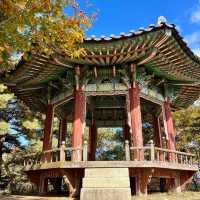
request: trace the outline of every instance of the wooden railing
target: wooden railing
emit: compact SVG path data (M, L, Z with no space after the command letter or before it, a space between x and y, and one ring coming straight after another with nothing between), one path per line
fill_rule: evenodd
M125 143L125 150L126 160L141 160L148 161L169 162L174 163L191 165L196 164L195 161L195 155L193 154L177 151L155 147L153 143L151 143L147 146L141 147L130 147L129 149L129 143L127 140Z
M196 164L195 161L195 155L193 154L177 151L155 147L153 143L151 143L147 146L141 147L130 147L128 141L125 141L125 160L128 161L141 161L162 162L175 163L185 165L191 165ZM83 148L66 148L64 143L62 143L61 147L35 154L30 154L26 156L24 160L24 164L25 166L30 165L46 163L59 162L76 161L80 162L81 161L87 161L88 159L88 148L87 141L84 141L84 143Z
M71 161L87 161L88 157L87 159L88 152L87 154L87 141L85 141L84 144L83 149L81 148L66 148L64 143L63 142L60 148L56 148L38 153L34 154L30 154L25 157L24 162L24 166L38 164L44 163L55 162L62 161L60 162Z

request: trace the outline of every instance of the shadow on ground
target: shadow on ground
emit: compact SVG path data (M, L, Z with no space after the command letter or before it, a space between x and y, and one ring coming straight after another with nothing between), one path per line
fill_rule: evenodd
M0 200L72 200L72 198L64 197L47 196L29 196L13 195L0 195Z

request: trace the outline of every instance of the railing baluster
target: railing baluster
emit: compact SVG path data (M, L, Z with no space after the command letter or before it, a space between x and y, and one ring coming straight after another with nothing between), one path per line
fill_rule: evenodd
M150 157L151 161L153 161L155 160L155 150L153 140L151 140L150 143L150 151L151 159Z
M126 161L130 161L130 153L129 142L127 139L125 142L125 155Z
M179 154L175 153L175 162L178 163L178 155Z
M88 159L88 145L86 140L84 141L83 154L83 161L87 161Z
M62 141L61 147L59 148L60 154L60 160L61 162L65 161L65 141Z
M79 146L75 151L76 153L77 160L75 161L81 161L81 150Z
M166 152L164 150L163 155L163 160L165 163L166 157Z
M181 153L180 157L181 161L181 164L183 164L183 155Z
M188 156L186 154L186 164L188 164Z

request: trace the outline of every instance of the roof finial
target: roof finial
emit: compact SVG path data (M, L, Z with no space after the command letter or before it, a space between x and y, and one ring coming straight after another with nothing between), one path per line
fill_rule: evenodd
M162 23L166 23L167 21L166 17L162 16L159 16L157 22L158 25L161 25Z

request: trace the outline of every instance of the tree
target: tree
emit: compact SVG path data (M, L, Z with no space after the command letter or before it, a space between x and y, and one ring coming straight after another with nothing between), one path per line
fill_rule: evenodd
M196 154L196 155L199 161L200 157L200 108L199 106L195 106L193 105L186 109L181 110L174 113L175 124L176 130L177 136L176 134L177 147L179 150L184 151L188 151L188 150Z
M125 155L124 151L124 147L123 130L120 128L98 128L97 147L96 153L98 161L99 160L123 160Z
M45 0L41 1L35 0L1 0L0 3L0 61L1 67L0 72L7 71L15 66L17 55L24 54L23 58L28 59L30 51L33 54L42 54L51 55L55 54L64 55L70 57L77 57L84 53L84 49L79 48L77 44L83 42L85 29L90 26L92 17L88 17L85 13L80 10L78 3L74 0ZM72 14L67 14L62 11L66 8Z
M21 102L16 100L13 94L9 93L6 87L0 84L0 187L4 186L8 186L10 191L16 191L16 187L20 183L26 180L27 181L26 177L22 171L23 167L22 162L23 164L23 156L28 152L37 152L34 148L35 143L37 143L37 132L40 136L41 128L40 129L41 114L34 113L34 116L30 110ZM24 145L24 141L33 141L28 145ZM37 116L39 120L36 119Z

